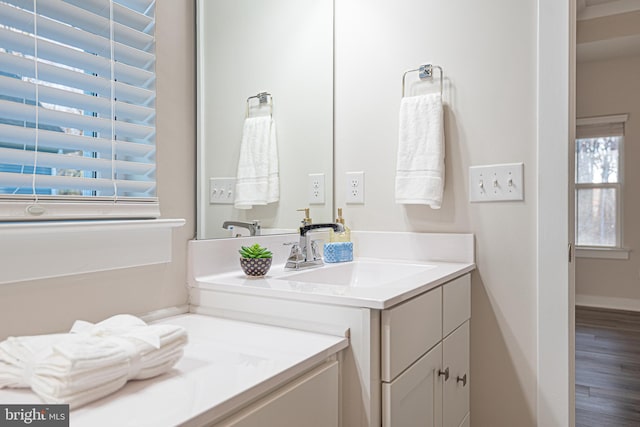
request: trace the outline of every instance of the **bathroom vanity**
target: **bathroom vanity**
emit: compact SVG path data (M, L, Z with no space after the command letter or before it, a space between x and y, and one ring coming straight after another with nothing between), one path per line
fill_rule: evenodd
M277 266L263 279L247 279L234 267L208 264L204 267L201 261L241 243L233 240L193 241L191 248L190 302L193 312L348 337L351 345L340 354L340 418L342 426L398 427L419 425L456 427L469 425L469 363L470 273L475 267L473 260L473 236L466 234L379 233L353 232L357 260L352 263L325 265L316 269L288 272ZM274 236L259 241L277 251L281 242Z
M470 308L470 276L467 274L403 303L381 312L382 425L386 427L421 425L455 427L469 425L469 330Z
M156 322L182 326L187 330L189 342L184 351L184 355L168 373L147 380L129 381L123 388L112 394L69 412L71 425L75 427L129 426L134 427L183 426L249 427L301 425L315 427L337 427L339 422L339 364L335 356L349 345L346 338L194 314L184 314L165 318ZM1 389L0 400L3 404L43 404L30 389Z

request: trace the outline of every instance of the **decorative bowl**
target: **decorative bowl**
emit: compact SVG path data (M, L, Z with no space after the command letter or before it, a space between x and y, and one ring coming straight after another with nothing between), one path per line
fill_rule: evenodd
M270 268L272 263L272 258L240 258L240 264L244 272L247 276L256 277L261 277L266 275Z

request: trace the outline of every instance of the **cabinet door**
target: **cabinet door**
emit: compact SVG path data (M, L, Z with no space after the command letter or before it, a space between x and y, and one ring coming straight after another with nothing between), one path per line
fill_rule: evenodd
M469 321L466 321L450 335L443 340L443 369L449 369L450 374L448 380L444 382L443 411L443 427L456 427L460 426L469 411Z
M439 375L442 359L442 344L438 344L408 369L400 375L391 383L383 383L382 387L383 397L383 427L438 427L442 425L442 381Z

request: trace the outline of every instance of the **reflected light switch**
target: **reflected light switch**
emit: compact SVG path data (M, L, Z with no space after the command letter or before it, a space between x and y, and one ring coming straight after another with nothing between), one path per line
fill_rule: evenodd
M235 190L236 178L210 178L209 185L210 204L233 204L235 197Z

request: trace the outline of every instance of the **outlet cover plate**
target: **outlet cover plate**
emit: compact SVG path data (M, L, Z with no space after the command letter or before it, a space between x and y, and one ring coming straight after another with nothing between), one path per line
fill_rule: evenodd
M475 202L517 201L524 200L523 173L524 163L512 163L510 164L504 164L473 166L469 168L469 202Z
M364 172L346 172L345 189L345 199L346 203L351 204L364 204Z
M234 204L235 192L236 178L214 177L216 178L210 178L209 185L210 204Z
M309 203L310 204L325 204L325 174L323 173L308 174Z

